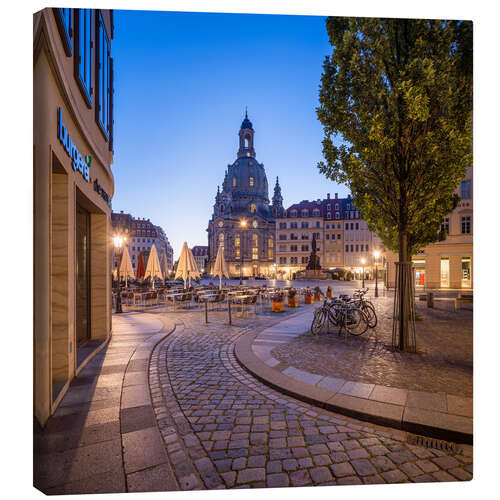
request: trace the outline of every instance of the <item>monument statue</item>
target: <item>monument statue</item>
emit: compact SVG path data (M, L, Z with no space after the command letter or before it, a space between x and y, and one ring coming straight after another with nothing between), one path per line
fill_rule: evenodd
M312 249L306 269L309 270L321 270L320 260L316 253L317 251L316 237L313 234L312 245Z

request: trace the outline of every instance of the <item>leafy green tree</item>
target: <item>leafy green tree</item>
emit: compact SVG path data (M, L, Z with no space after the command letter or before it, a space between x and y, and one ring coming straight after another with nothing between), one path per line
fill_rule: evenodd
M357 18L329 17L326 22L330 42L333 47L332 55L325 59L320 89L320 105L316 113L324 128L323 153L325 160L317 166L327 178L350 186L355 206L361 211L370 230L378 234L386 247L399 254L399 262L409 262L416 251L439 238L441 218L454 208L458 200L453 194L472 162L472 23L467 21ZM407 312L409 296L400 290L400 314L399 347L405 350L408 327Z

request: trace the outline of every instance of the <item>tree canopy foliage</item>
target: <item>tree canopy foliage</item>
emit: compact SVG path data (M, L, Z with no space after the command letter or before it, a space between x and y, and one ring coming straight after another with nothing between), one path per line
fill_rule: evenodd
M325 160L317 165L326 178L349 185L356 206L361 212L370 230L379 235L386 246L400 255L400 260L407 261L417 250L438 239L441 219L454 208L458 200L453 194L472 162L472 23L467 21L357 18L329 17L326 22L330 42L333 47L332 55L325 59L320 89L320 105L316 113L324 128L323 153Z

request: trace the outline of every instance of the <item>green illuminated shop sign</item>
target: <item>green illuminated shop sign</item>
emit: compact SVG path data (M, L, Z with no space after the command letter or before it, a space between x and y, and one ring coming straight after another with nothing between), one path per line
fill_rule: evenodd
M79 171L83 177L88 182L90 182L90 167L91 161L88 161L87 157L84 158L78 150L71 137L68 132L67 128L63 121L61 108L58 108L57 115L57 136L71 160L72 160L72 166L74 171Z

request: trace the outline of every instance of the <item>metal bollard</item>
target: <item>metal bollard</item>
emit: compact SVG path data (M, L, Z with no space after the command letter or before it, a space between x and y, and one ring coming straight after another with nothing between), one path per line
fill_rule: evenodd
M429 308L433 308L434 306L434 293L432 292L428 292L427 295L427 307Z

